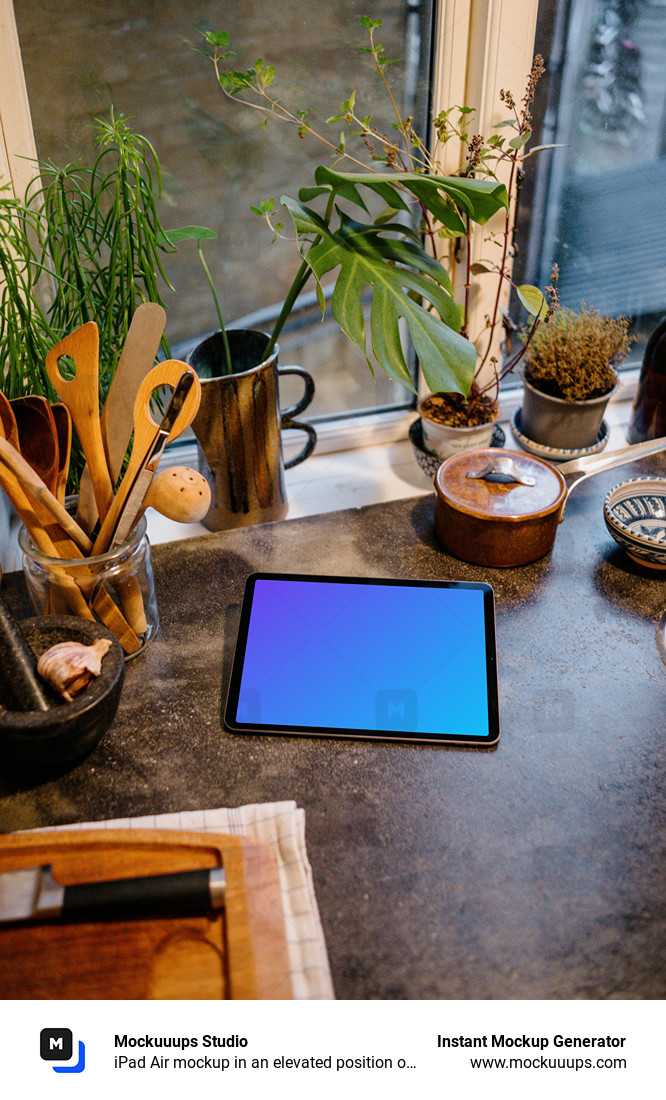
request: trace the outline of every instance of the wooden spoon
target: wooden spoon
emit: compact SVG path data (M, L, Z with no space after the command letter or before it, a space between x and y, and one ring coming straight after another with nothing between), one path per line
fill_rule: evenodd
M66 406L61 403L51 404L51 410L54 418L58 442L58 452L59 456L58 473L56 483L55 495L60 503L64 504L71 454L72 432L72 425L71 416Z
M15 449L19 450L19 444L18 429L16 420L10 400L0 390L0 433Z
M68 537L72 539L85 555L92 549L92 542L69 514L64 507L50 491L47 486L34 469L11 444L0 435L0 462L12 472L31 500L34 498L46 508Z
M19 517L31 534L38 545L35 533L39 534L38 529L40 525L28 498L14 475L7 469L3 467L0 471L0 485L12 503ZM19 448L18 430L12 406L9 400L0 390L0 436L8 442L16 452Z
M0 486L5 492L38 549L48 557L68 560L85 558L83 552L53 519L47 508L35 498L30 497L16 476L4 463L0 463ZM97 615L116 636L127 653L136 652L141 646L141 642L106 590L102 588L96 596L94 606ZM73 578L64 574L54 574L53 582L59 595L63 597L71 613L94 621L95 617L83 593ZM0 392L0 435L18 451L18 432L11 405L5 395Z
M69 409L74 427L81 443L91 474L96 505L101 518L106 517L113 495L113 488L104 453L99 416L99 334L96 322L88 322L63 339L48 352L46 358L47 373L60 399ZM75 376L70 380L63 378L59 362L62 357L72 357L76 367Z
M58 477L59 457L58 439L55 421L49 402L45 397L33 395L12 399L10 403L16 421L21 455L43 481L51 493L55 492Z
M36 499L29 497L17 477L4 463L0 463L0 486L12 502L13 506L36 546L42 553L55 558L68 556L67 550L70 545L73 549L75 555L83 557L82 553L64 534ZM61 589L73 614L94 620L94 616L87 605L85 599L73 579L63 577ZM18 434L10 404L4 395L0 394L0 436L4 441L7 434L18 444ZM57 535L57 530L62 534L62 542ZM61 547L65 548L65 553L61 553ZM5 424L10 429L6 433ZM53 537L55 533L57 544Z

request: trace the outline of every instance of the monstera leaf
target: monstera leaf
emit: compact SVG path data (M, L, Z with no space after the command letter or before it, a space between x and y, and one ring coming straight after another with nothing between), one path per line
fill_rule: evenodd
M416 203L429 212L433 219L454 235L465 235L466 228L462 215L466 215L476 224L483 225L500 209L508 209L508 194L505 186L498 182L462 177L432 176L407 172L391 173L343 173L321 166L315 171L315 182L320 192L329 191L339 197L347 199L366 209L360 188L369 190L380 196L389 208L406 211L412 209ZM301 193L303 201L309 200Z
M414 241L387 235L401 231L402 226L391 223L379 227L357 223L340 211L340 227L335 231L312 209L283 195L282 203L289 211L304 249L304 257L316 279L322 310L324 306L321 280L330 271L339 268L331 302L333 315L342 330L363 352L371 368L362 298L367 287L371 290L370 343L374 357L389 377L414 391L414 386L402 349L401 320L406 325L429 389L468 393L476 363L475 346L460 334L460 310L451 295L449 278L444 269Z
M294 221L303 257L316 279L320 304L324 307L321 279L338 268L331 304L333 315L343 332L359 347L373 370L369 350L388 376L414 392L414 385L404 355L401 330L406 326L427 384L432 391L453 391L468 395L476 364L475 346L460 333L461 311L452 296L452 287L446 270L421 247L419 228L424 208L451 235L465 235L467 219L481 225L500 209L509 207L506 188L500 183L455 177L440 177L406 173L341 173L322 166L316 170L314 187L299 191L299 202L284 195L281 200ZM383 200L387 210L366 225L350 217L337 205L344 200L368 213L364 191ZM326 196L326 213L322 218L307 202ZM369 334L363 310L363 298L368 289L371 294ZM337 210L339 225L335 229L330 221Z

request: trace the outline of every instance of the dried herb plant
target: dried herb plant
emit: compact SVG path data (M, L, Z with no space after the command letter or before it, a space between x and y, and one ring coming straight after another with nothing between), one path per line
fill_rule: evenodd
M628 353L632 340L628 333L629 319L625 317L613 318L583 304L577 312L561 306L533 336L525 359L525 378L538 390L568 401L582 401L608 394L614 387L617 381L616 367Z

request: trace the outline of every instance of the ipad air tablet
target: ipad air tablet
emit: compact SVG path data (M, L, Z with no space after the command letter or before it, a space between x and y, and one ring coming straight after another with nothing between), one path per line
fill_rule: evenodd
M394 580L264 573L252 575L247 582L225 714L225 729L237 733L297 734L483 746L495 745L500 735L493 589L488 584L450 581Z

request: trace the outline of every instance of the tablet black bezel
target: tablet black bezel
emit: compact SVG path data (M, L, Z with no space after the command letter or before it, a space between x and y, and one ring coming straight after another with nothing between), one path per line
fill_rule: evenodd
M224 712L224 729L232 733L322 737L484 747L495 747L500 737L499 703L494 592L488 583L451 580L431 581L418 578L397 579L309 574L258 572L250 575L246 582L236 644ZM308 582L432 588L464 589L481 591L483 595L486 651L487 702L489 733L487 737L449 734L430 737L420 732L358 729L306 726L285 728L275 725L259 723L241 723L235 718L239 697L255 586L258 580L276 580ZM418 637L412 643L418 645Z

